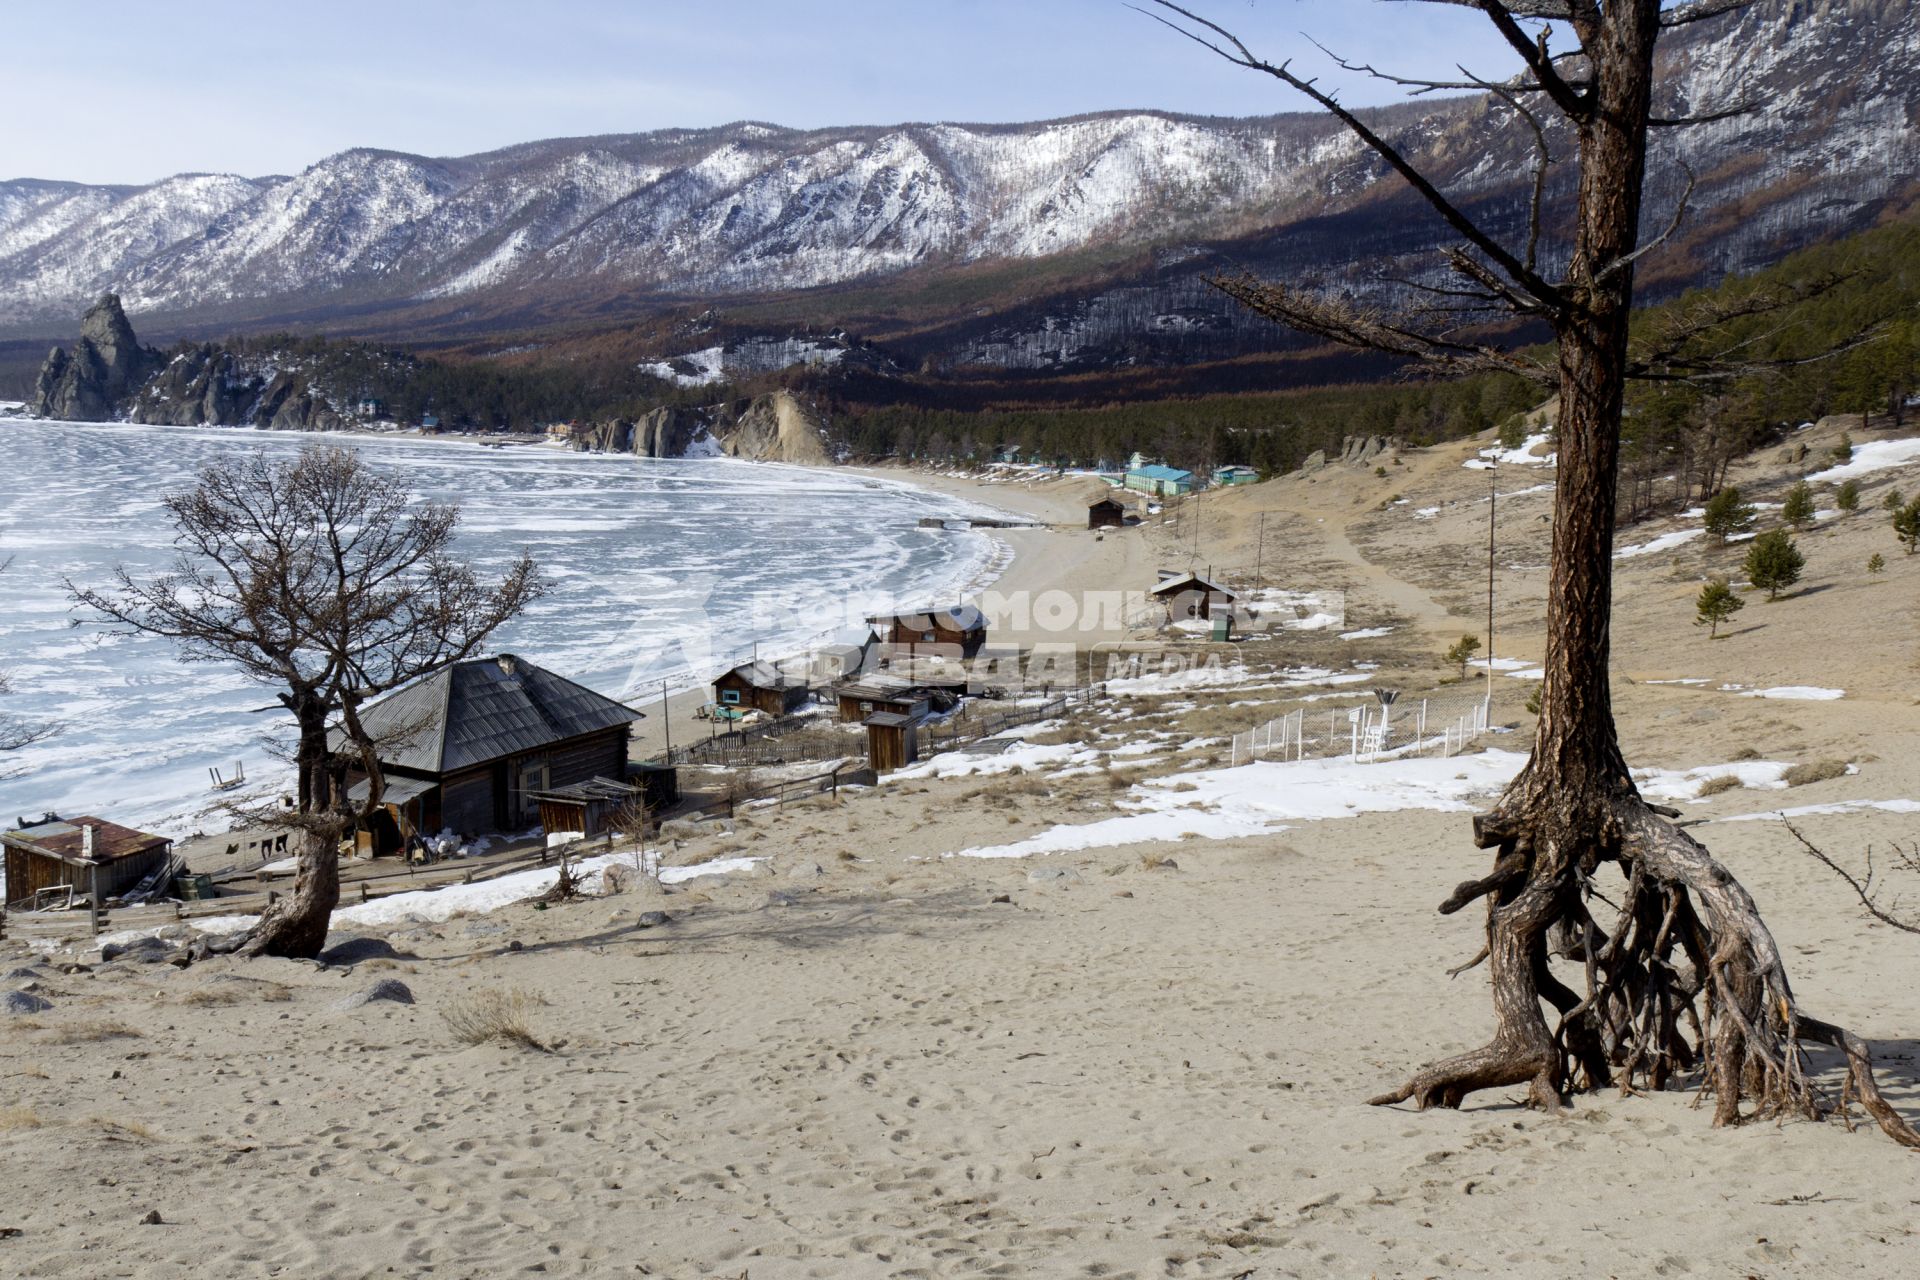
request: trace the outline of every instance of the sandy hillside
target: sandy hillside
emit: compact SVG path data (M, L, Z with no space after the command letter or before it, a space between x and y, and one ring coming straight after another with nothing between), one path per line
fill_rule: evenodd
M1478 946L1476 921L1433 912L1456 882L1485 871L1466 826L1523 758L1527 660L1539 658L1548 494L1502 498L1497 531L1497 726L1476 755L1361 765L1327 760L1229 767L1229 735L1293 707L1334 716L1377 683L1453 698L1440 648L1483 627L1487 474L1463 466L1487 441L1403 454L1385 478L1342 467L1203 498L1200 526L1158 523L1093 542L1083 531L1024 534L1010 574L1033 586L1135 587L1177 554L1248 576L1264 510L1268 585L1346 589L1345 630L1301 631L1243 646L1244 668L1115 682L1110 699L1031 727L1003 756L938 756L873 789L679 831L665 850L672 880L544 909L399 899L340 928L400 953L351 963L172 963L4 951L5 983L50 1007L0 1020L0 1154L16 1192L0 1220L0 1273L39 1276L705 1275L726 1277L1882 1276L1912 1268L1920 1164L1873 1129L1801 1122L1715 1131L1690 1093L1588 1097L1547 1118L1496 1092L1435 1114L1362 1105L1425 1061L1481 1043L1492 1020L1483 969L1447 978ZM1719 642L1692 626L1691 595L1741 555L1692 538L1619 561L1616 697L1629 759L1756 894L1808 1008L1874 1040L1890 1098L1920 1115L1920 944L1864 920L1841 884L1796 851L1770 813L1782 809L1839 856L1920 837L1920 711L1915 708L1920 559L1902 556L1876 503L1887 486L1920 491L1920 463L1863 476L1863 511L1806 532L1807 579L1787 600L1750 603ZM986 501L1037 513L1085 502L1073 481L984 487ZM524 1040L468 1042L453 1023L517 992ZM1792 473L1769 453L1737 479L1772 502ZM1623 549L1699 527L1677 516L1620 534ZM1513 463L1498 474L1508 492L1551 482L1546 465ZM415 1003L343 1004L389 978L406 984ZM1788 787L1788 767L1825 761L1834 777Z

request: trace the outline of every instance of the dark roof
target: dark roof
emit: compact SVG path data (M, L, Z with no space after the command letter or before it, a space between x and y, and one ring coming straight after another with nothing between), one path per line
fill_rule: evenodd
M93 862L105 863L139 855L171 844L168 838L103 821L96 817L84 816L65 820L53 818L0 834L0 841L13 847L75 863L83 862L84 826L95 827Z
M1123 508L1124 504L1115 498L1111 497L1103 497L1092 500L1087 503L1088 508L1107 507Z
M890 712L878 712L869 716L863 721L864 725L874 727L894 728L911 726L917 723L915 719L906 715Z
M362 710L360 719L376 740L394 738L380 749L381 760L390 766L443 774L549 746L572 738L626 725L644 717L641 713L538 666L507 654L448 665Z
M1211 595L1220 596L1229 599L1238 599L1237 594L1229 589L1209 581L1196 574L1191 572L1167 577L1148 593L1157 596L1178 590L1189 591L1203 591Z

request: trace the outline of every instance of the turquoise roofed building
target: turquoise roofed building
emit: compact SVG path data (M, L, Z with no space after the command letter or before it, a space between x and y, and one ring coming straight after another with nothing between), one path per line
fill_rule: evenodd
M1217 486L1247 485L1257 483L1260 475L1254 468L1240 465L1217 467L1212 474L1212 483Z
M1193 492L1197 486L1193 472L1158 464L1147 464L1131 467L1124 477L1124 488L1160 497L1178 496Z

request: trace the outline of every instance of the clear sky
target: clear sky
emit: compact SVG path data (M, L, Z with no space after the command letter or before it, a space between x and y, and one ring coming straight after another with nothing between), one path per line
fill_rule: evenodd
M1248 115L1302 109L1304 102L1275 80L1229 66L1115 0L278 0L8 0L0 10L0 44L10 50L0 85L8 118L0 131L0 176L141 183L179 172L293 173L338 150L364 145L437 156L466 154L529 140L757 120L799 127L915 121L1022 121L1114 108L1155 108L1203 114ZM1362 0L1189 0L1189 6L1240 33L1258 54L1321 74L1354 104L1390 100L1395 90L1333 68L1302 32L1349 58L1390 68L1450 75L1457 61L1484 75L1509 75L1517 66L1480 15L1447 6Z

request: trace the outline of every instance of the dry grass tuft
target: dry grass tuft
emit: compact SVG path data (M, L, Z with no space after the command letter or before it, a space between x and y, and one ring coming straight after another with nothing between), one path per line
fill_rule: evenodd
M1744 784L1736 775L1721 775L1708 780L1701 785L1697 794L1699 798L1704 798L1741 788Z
M148 1143L159 1141L159 1135L138 1120L126 1120L94 1114L83 1123L100 1131L103 1136L109 1140Z
M30 1108L22 1106L0 1107L0 1132L6 1132L41 1128L45 1122L39 1114Z
M1151 871L1167 867L1172 861L1167 855L1157 852L1149 852L1142 855L1140 859L1140 866L1142 870Z
M277 982L247 980L212 984L190 991L180 997L180 1003L201 1007L230 1005L252 1000L267 1002L286 1002L292 999L291 989ZM395 967L391 961L385 961L386 967ZM375 967L375 962L370 962L363 967Z
M505 990L482 990L456 1000L442 1014L457 1040L466 1045L496 1043L549 1053L551 1048L532 1031L528 1017L535 1006L546 1003L540 996L518 989Z
M1762 759L1761 753L1752 746L1742 748L1729 758L1734 762L1741 762L1754 761Z
M1829 759L1796 765L1783 774L1783 779L1791 788L1845 776L1848 767L1845 761Z

